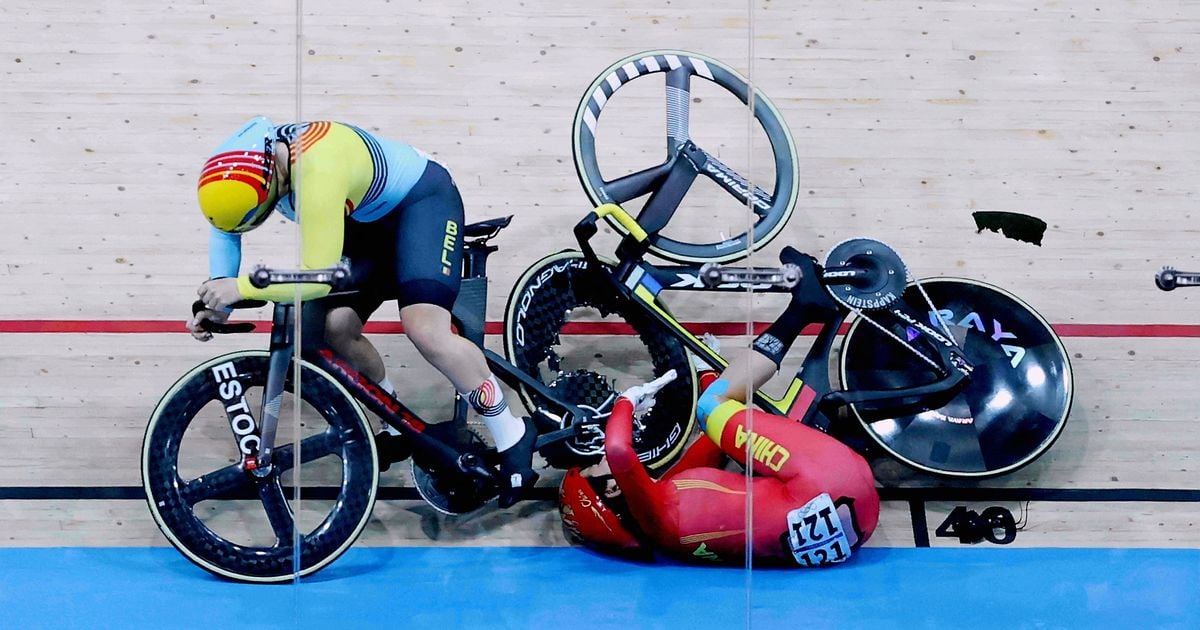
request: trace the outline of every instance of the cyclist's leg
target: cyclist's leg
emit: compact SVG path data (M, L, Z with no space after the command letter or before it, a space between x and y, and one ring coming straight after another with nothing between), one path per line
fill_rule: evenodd
M423 175L397 210L398 216L396 272L400 310L407 334L424 358L450 380L454 386L482 416L492 434L503 463L503 473L511 486L501 489L500 506L505 507L514 503L522 489L531 486L538 476L531 467L536 432L530 421L513 417L498 382L488 367L481 350L470 341L452 333L450 313L461 283L462 231L464 212L461 197L448 172L438 162L430 161Z
M351 276L346 288L355 291L344 295L336 295L323 299L327 309L325 319L325 339L332 349L347 360L361 373L389 394L396 395L396 390L387 375L386 366L379 352L363 334L364 324L388 296L389 288L395 285L389 273L380 273L394 267L392 237L386 235L395 233L395 218L389 214L369 224L346 219L342 255L350 260ZM401 437L400 430L383 422L381 432L375 436L381 471L387 471L392 463L404 460L411 454L411 445Z
M662 478L666 480L684 471L695 468L714 468L720 466L724 458L724 454L714 442L702 433L688 448L680 459ZM715 372L708 369L697 374L698 385L701 391L705 390L720 376Z
M361 373L374 382L383 383L386 379L386 368L380 355L373 345L363 335L364 320L353 307L339 306L329 310L326 316L326 340L337 353L348 360Z
M698 404L698 417L703 428L708 415L723 401L730 400L745 402L748 394L765 384L778 370L780 364L804 326L810 323L823 321L838 311L821 282L820 269L814 258L789 247L779 255L782 262L795 265L801 269L801 281L792 290L792 298L784 311L751 345L752 352L748 352L731 363L717 381L703 391Z
M463 210L461 198L445 169L431 160L425 172L406 198L394 212L397 216L394 248L395 261L396 295L406 333L423 357L448 378L458 392L471 392L491 376L481 351L470 341L452 333L450 312L460 289Z
M732 360L720 377L703 389L697 407L697 416L702 429L705 428L708 417L718 405L727 400L746 401L748 393L756 390L767 382L778 370L778 364L771 359L757 352L744 350L741 355Z

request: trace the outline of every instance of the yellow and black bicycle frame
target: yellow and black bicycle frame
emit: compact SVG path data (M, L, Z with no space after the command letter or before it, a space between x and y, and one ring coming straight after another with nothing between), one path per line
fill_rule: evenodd
M658 296L665 290L697 290L727 292L784 292L788 290L772 285L725 285L707 288L700 280L700 265L652 265L644 260L651 236L633 216L616 204L604 204L591 211L575 228L575 234L585 257L594 263L589 268L602 269L588 240L597 232L596 223L602 218L621 224L626 235L617 249L619 260L614 275L603 274L616 293L650 315L663 327L663 331L680 339L691 352L719 371L728 365L727 360L707 346L690 330L673 315ZM821 414L816 403L820 395L831 391L827 369L829 352L845 318L843 314L823 326L804 364L781 397L773 397L760 390L755 393L755 403L770 412L789 417L825 430L830 420Z

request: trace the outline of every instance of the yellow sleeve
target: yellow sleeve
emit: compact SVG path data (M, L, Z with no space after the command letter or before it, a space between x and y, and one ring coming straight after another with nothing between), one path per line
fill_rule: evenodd
M341 157L348 149L335 134L314 143L293 163L292 184L298 204L296 211L301 234L301 268L314 269L329 267L339 262L343 246L345 211L354 175L351 165L352 161ZM297 286L301 300L320 298L330 292L330 286L321 284L278 285L260 289L251 286L248 274L238 277L238 288L245 299L261 299L285 303L295 301Z

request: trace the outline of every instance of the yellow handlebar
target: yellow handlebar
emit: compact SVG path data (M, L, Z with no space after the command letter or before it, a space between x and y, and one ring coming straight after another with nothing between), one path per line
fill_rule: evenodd
M611 216L614 219L626 230L628 234L640 242L645 241L648 237L646 232L629 213L619 206L615 204L604 204L594 209L593 213L602 218Z

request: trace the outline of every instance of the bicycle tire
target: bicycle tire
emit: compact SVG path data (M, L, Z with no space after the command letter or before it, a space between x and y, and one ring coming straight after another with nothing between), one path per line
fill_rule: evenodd
M963 351L975 367L967 387L943 408L894 418L866 420L853 405L850 409L867 436L888 454L907 466L944 477L985 478L1011 473L1033 462L1053 445L1065 428L1073 400L1073 375L1068 353L1049 323L1032 307L1008 291L980 281L961 278L934 278L920 281L948 325L960 325L967 331ZM899 388L934 380L934 373L915 357L859 318L851 325L843 340L839 372L843 386L850 390ZM919 291L911 283L903 296L907 303L924 311L928 307ZM930 312L931 325L941 330Z
M214 370L230 364L244 391L265 386L270 358L265 351L251 350L230 353L202 363L185 374L163 395L150 418L143 443L141 463L144 490L151 515L168 541L194 564L220 577L247 582L281 582L312 574L329 565L352 545L368 522L376 499L379 469L378 458L370 426L358 405L334 378L308 362L301 362L301 399L329 424L326 430L301 442L302 467L329 455L340 459L341 484L333 489L334 506L316 527L303 535L298 567L294 560L291 536L276 535L275 545L251 545L231 540L216 531L198 513L201 502L212 501L214 505L205 510L215 515L240 514L233 506L258 491L270 494L277 517L290 519L287 529L294 532L297 520L288 494L279 480L292 464L289 443L276 448L275 459L281 472L258 484L239 468L237 449L231 438L232 464L189 480L180 474L180 450L188 435L189 427L202 433L204 424L192 425L204 408L214 401L223 408L232 399L222 397ZM225 421L224 432L234 435L222 408L218 418ZM287 392L293 391L289 371ZM268 511L266 500L260 498L264 512ZM319 500L324 489L313 490ZM287 506L277 505L280 497ZM255 417L259 411L251 404Z
M656 406L641 419L645 429L635 431L634 446L644 464L652 470L665 469L680 455L695 426L696 377L686 350L678 339L662 332L649 316L620 305L613 295L604 294L607 284L600 278L590 277L588 262L580 251L568 250L547 256L533 264L518 280L506 306L504 344L508 360L519 369L550 386L557 379L576 377L582 370L550 365L572 310L579 308L595 308L603 315L615 316L620 321L603 323L631 329L653 366L653 374L636 374L626 383L617 383L616 394L626 387L644 383L675 368L678 377L658 393ZM523 387L517 390L527 409L537 408L536 393ZM579 379L587 387L597 386L596 379ZM627 366L611 366L614 372L624 370ZM543 375L542 366L547 364L547 371L553 378ZM601 263L611 267L613 263L603 259ZM582 392L580 397L590 397L592 393ZM599 367L608 372L608 363Z
M641 76L681 69L715 84L738 97L744 104L750 101L749 81L728 65L707 56L680 50L651 50L631 55L616 62L600 73L584 92L576 109L572 132L574 161L577 175L593 206L629 201L609 193L609 182L600 174L595 145L595 129L604 107L620 87ZM770 196L770 205L751 229L734 237L711 243L690 243L655 234L650 237L649 250L665 259L681 263L728 262L744 258L767 244L782 231L795 209L799 187L798 156L794 140L781 113L764 93L754 91L754 116L769 140L775 164L775 184ZM746 186L745 178L730 170L723 177L740 178L739 185ZM623 226L609 217L608 222L622 234L628 233ZM677 107L686 112L686 97Z

